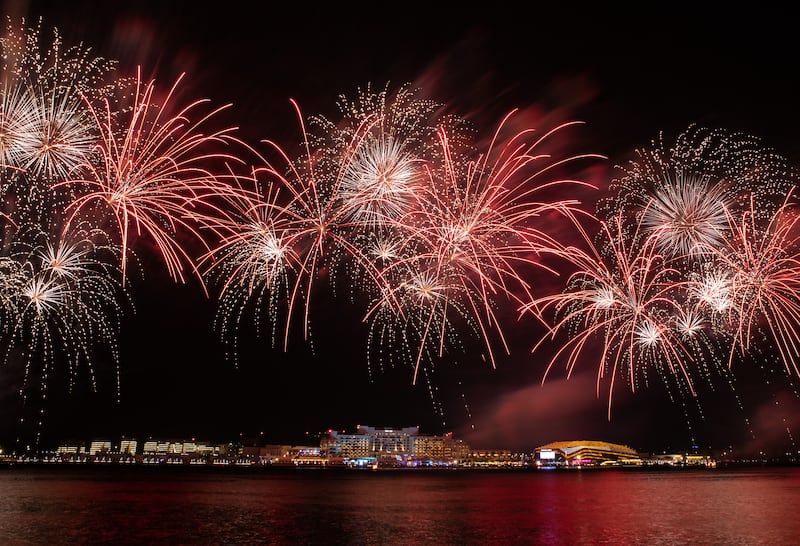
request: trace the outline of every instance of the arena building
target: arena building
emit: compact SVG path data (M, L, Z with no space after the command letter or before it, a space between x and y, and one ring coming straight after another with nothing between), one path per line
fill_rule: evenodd
M564 466L573 467L623 465L642 465L642 460L635 450L627 446L608 442L585 440L577 440L575 441L567 441L553 442L536 448L534 460L537 466Z

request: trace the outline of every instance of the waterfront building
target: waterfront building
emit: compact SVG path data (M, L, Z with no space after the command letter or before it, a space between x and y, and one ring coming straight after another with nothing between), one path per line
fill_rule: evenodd
M447 461L451 460L451 453L445 436L433 436L419 435L410 438L410 453L415 460L423 463L427 463Z
M143 450L146 453L160 453L164 454L169 453L174 453L176 445L172 442L160 440L149 440L144 443Z
M204 456L219 455L220 451L220 447L219 445L204 443L206 442L198 442L196 445L196 449L195 451L197 455L202 457Z
M386 428L358 425L356 434L330 430L320 440L320 448L327 457L330 464L344 464L350 466L425 466L458 465L469 458L470 448L464 441L453 438L452 433L441 435L421 435L418 427Z
M328 434L320 439L320 448L324 450L330 458L354 459L361 457L369 457L372 453L372 445L371 438L365 434L346 434L331 430Z
M104 440L96 440L91 442L89 450L89 455L93 456L111 451L111 442Z
M71 442L58 446L56 453L60 455L73 454L83 454L86 450L86 446L77 442Z
M463 462L469 458L470 450L469 446L462 440L455 439L451 432L444 435L418 435L410 437L410 455L416 462L427 464L446 464L455 465Z
M135 455L137 451L138 442L135 440L122 438L120 445L120 453L124 454Z
M709 455L681 453L672 453L670 454L661 454L653 455L648 458L648 464L659 466L691 466L716 467L716 460Z
M379 428L359 425L357 428L359 433L369 437L370 449L375 456L382 457L393 457L402 456L411 453L411 438L419 435L419 427L406 427L398 429L390 428Z
M396 461L400 461L410 456L413 452L413 443L419 436L419 427L389 428L381 428L358 425L356 434L349 434L333 430L329 430L320 440L320 449L329 459L344 462L357 459L362 460L373 458Z
M526 466L530 463L528 454L513 452L509 450L477 450L470 453L464 464L467 466L475 468L502 468L522 467Z
M538 466L580 466L617 465L642 465L642 460L637 452L629 446L600 441L588 440L567 441L553 442L536 448L534 457Z

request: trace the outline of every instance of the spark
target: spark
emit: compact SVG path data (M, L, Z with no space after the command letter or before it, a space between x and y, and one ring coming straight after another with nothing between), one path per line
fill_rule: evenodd
M103 112L89 106L101 137L95 149L100 161L86 160L81 166L86 175L69 179L55 185L77 188L78 195L67 207L71 219L80 218L82 214L102 214L103 210L110 213L119 235L122 252L122 273L126 275L129 247L134 240L145 233L155 245L170 275L176 281L185 282L184 269L189 268L194 273L194 257L182 244L178 232L185 231L197 242L208 248L199 231L199 218L214 199L231 191L223 167L217 174L208 167L209 161L240 163L240 157L215 148L239 142L232 134L236 128L225 128L206 133L202 131L206 123L227 106L220 107L191 121L195 111L207 100L197 100L183 107L172 118L167 113L184 74L178 78L159 105L154 105L155 81L143 82L139 71L132 105L127 122L118 130L110 102L106 100Z

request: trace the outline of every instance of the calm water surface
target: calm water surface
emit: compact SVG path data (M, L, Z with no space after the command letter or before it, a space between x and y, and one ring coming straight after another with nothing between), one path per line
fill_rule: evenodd
M800 468L648 471L643 470L474 472L366 471L229 469L203 468L46 468L16 467L0 470L0 545L76 544L392 544L553 544L666 545L675 544L736 545L800 545Z

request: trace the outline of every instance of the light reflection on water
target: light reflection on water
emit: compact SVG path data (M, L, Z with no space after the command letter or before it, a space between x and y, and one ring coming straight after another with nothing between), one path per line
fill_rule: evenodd
M488 544L748 544L792 545L800 543L800 468L648 471L643 470L471 472L287 470L181 468L14 468L0 470L0 544Z

